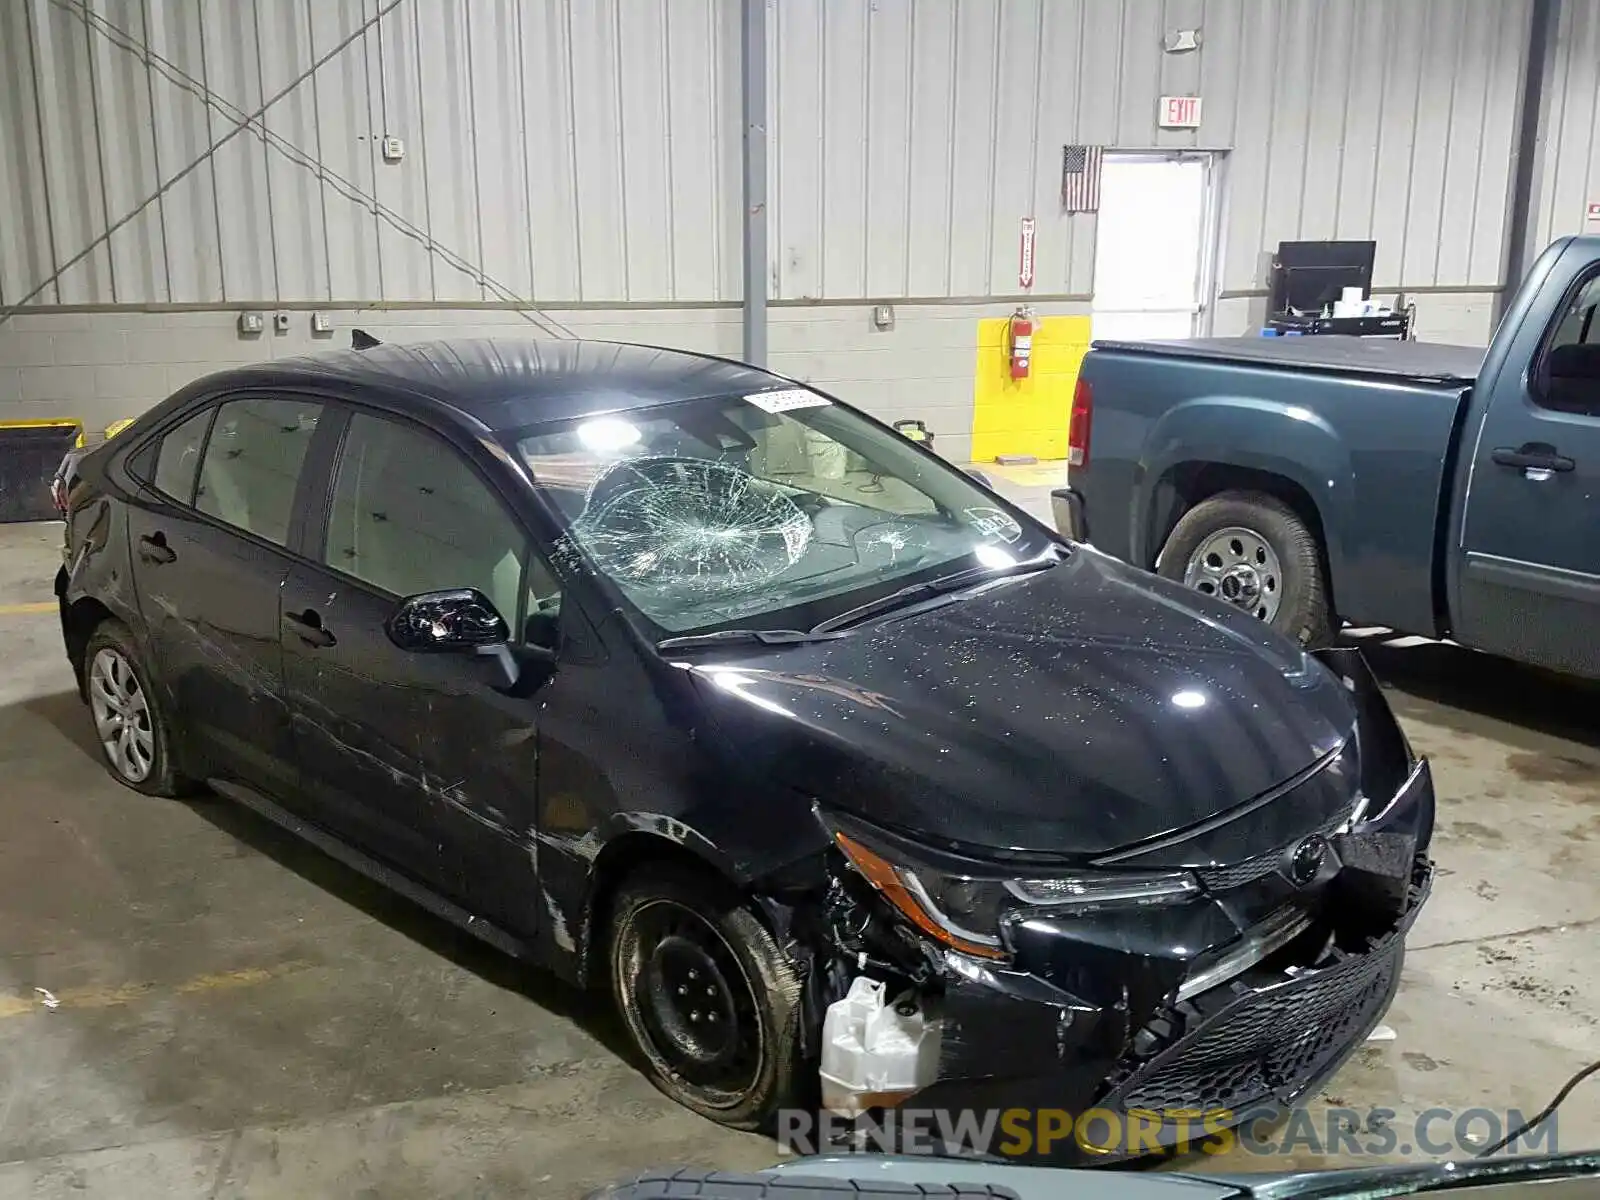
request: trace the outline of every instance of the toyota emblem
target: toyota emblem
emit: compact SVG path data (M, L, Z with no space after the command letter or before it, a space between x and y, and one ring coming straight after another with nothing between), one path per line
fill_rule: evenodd
M1322 835L1314 834L1300 841L1290 852L1288 863L1288 876L1297 887L1307 887L1318 877L1328 856L1328 843Z

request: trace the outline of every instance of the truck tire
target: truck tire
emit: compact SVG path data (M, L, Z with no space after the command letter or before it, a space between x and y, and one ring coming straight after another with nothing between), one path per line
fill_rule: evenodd
M1332 638L1334 623L1320 543L1304 521L1289 505L1263 492L1231 491L1215 495L1194 506L1179 520L1161 551L1157 568L1159 575L1246 610L1306 647L1325 646Z

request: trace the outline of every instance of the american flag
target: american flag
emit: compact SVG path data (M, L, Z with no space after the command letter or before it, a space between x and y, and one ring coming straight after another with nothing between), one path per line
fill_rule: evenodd
M1068 145L1063 147L1061 204L1064 212L1098 212L1100 198L1100 184L1103 148L1098 146Z

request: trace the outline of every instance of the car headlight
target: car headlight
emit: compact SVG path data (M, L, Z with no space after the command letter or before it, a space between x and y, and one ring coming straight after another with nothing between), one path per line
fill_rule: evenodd
M943 944L970 955L998 960L1009 956L1001 937L1004 923L1012 915L1078 914L1108 906L1132 906L1168 903L1199 892L1199 884L1188 872L1080 872L1041 878L983 877L952 873L908 860L892 851L879 852L844 831L833 830L834 842L860 873L911 925Z

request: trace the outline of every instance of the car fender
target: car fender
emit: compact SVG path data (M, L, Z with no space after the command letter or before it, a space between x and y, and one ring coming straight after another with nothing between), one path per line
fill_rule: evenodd
M1159 485L1185 464L1233 466L1278 476L1300 487L1311 499L1322 527L1329 561L1335 576L1348 556L1347 533L1353 528L1354 470L1348 449L1335 429L1321 415L1298 405L1243 396L1205 396L1182 402L1153 423L1137 469L1133 521L1135 562L1152 563L1169 530L1156 528L1156 496Z
M125 508L102 497L68 515L74 527L69 556L57 574L54 590L60 604L63 635L70 653L76 631L72 626L71 613L74 606L85 600L101 605L133 632L142 643L149 633L133 588L133 569L129 548Z

